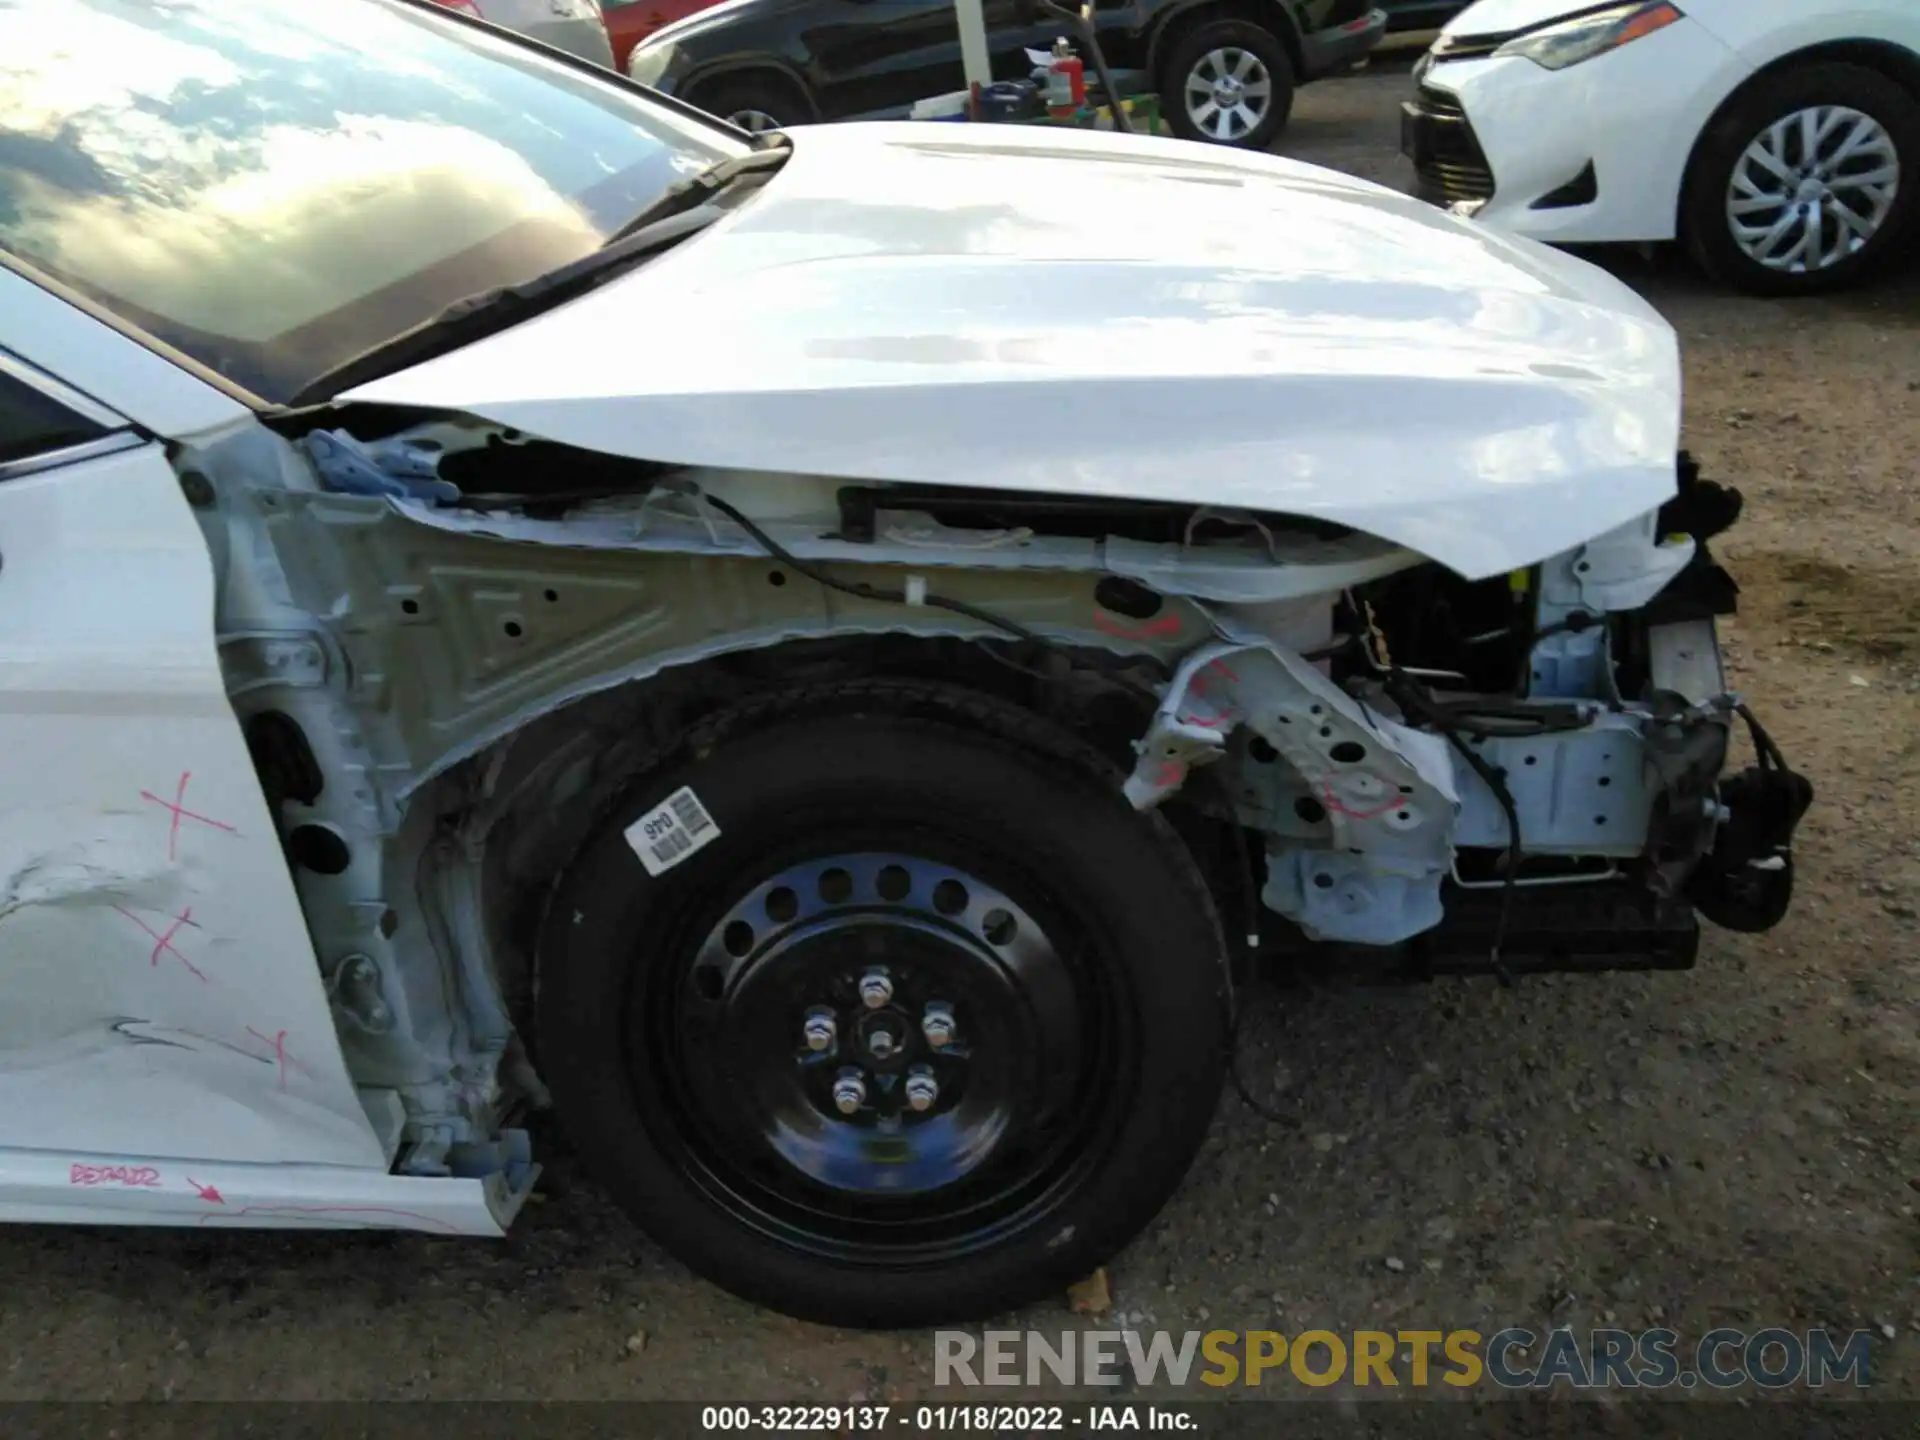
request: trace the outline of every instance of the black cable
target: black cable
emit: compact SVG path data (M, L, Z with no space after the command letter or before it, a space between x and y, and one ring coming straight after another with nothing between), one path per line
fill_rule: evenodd
M1735 706L1736 712L1746 724L1762 771L1767 772L1774 767L1785 773L1789 768L1783 754L1749 707L1743 702Z
M1490 952L1490 966L1502 985L1512 988L1515 979L1502 960L1502 950L1510 922L1512 905L1523 854L1523 847L1517 805L1500 771L1466 744L1452 715L1397 669L1389 674L1389 691L1404 709L1425 719L1437 729L1488 787L1500 805L1508 825L1507 866L1498 918Z
M820 585L861 599L904 605L914 604L903 590L886 590L863 583L837 580L816 565L798 558L728 502L702 491L704 501L737 524L773 558ZM1003 616L970 603L927 592L918 603L966 616L1041 648L1067 653L1067 648ZM1332 658L1356 642L1357 636L1349 635L1302 656L1309 662ZM1116 681L1149 696L1157 707L1162 696L1142 683L1121 675L1112 675ZM1005 663L1024 669L1008 657L994 656Z
M1217 771L1207 771L1208 776L1226 809L1225 822L1232 836L1243 904L1242 918L1250 965L1261 948L1260 917L1260 899L1252 884L1253 872L1252 853L1247 841L1246 828L1238 822L1237 807L1231 788ZM1256 1098L1241 1072L1239 1045L1242 1012L1238 990L1236 986L1230 991L1232 1008L1225 1058L1227 1074L1238 1099L1260 1118L1282 1126L1290 1122Z
M903 590L888 591L860 582L846 582L834 578L818 567L799 559L727 501L703 492L704 501L736 523L775 559L822 586L862 599L904 605L914 604ZM919 603L962 615L993 627L1031 644L1053 648L1052 643L1032 630L970 603L927 593Z

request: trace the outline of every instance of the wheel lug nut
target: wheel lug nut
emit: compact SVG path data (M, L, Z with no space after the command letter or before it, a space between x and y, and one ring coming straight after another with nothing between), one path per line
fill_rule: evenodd
M938 1098L939 1090L938 1084L931 1070L926 1067L915 1067L909 1074L905 1082L904 1091L909 1107L916 1112L923 1112L931 1108Z
M833 1048L837 1040L837 1023L831 1011L817 1007L809 1012L803 1026L803 1036L808 1049L815 1052L823 1052Z
M885 1060L895 1051L896 1043L894 1036L886 1029L877 1029L868 1038L868 1048L877 1059Z
M886 973L878 969L868 971L859 982L859 995L866 1008L878 1009L886 1005L893 997L893 985Z
M850 1070L842 1073L835 1081L832 1090L832 1097L836 1107L842 1114L850 1115L857 1112L864 1105L867 1095L867 1087L859 1071Z
M926 1006L921 1026L924 1037L932 1048L942 1049L950 1045L955 1037L956 1027L950 1007L937 1001Z

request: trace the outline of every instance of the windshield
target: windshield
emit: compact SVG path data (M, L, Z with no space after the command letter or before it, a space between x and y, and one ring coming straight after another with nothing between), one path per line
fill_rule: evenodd
M587 254L673 182L747 149L740 141L592 74L404 0L0 0L0 248L270 402L285 402L308 380L476 292L526 281Z

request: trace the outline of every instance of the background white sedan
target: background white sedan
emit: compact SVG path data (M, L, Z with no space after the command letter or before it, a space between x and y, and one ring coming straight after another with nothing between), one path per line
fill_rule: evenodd
M1901 247L1920 211L1920 3L1910 0L1642 0L1481 0L1451 22L1415 71L1420 86L1403 119L1403 147L1417 166L1423 196L1519 234L1555 243L1683 241L1702 267L1728 283L1762 293L1798 293L1850 284Z

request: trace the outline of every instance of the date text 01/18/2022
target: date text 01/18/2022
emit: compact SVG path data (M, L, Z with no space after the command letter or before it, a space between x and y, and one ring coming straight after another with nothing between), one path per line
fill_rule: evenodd
M1021 1433L1112 1430L1191 1431L1198 1427L1193 1415L1184 1408L1122 1404L1081 1406L948 1404L907 1406L849 1404L845 1405L706 1406L701 1413L702 1430L784 1434L802 1431L843 1432L882 1432L902 1429L919 1432Z

